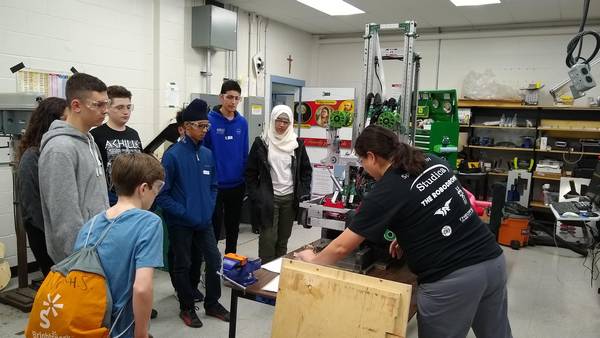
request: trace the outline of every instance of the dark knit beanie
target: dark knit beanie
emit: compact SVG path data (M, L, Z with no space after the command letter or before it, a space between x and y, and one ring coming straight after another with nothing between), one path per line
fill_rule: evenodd
M208 106L206 102L200 99L194 99L184 110L182 114L182 121L191 121L208 120Z

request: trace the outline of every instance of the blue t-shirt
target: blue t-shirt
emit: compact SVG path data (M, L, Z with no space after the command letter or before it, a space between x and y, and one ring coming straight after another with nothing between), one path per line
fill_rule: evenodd
M113 330L113 335L117 335L126 330L134 319L132 303L133 289L136 269L148 267L163 267L163 233L161 219L151 212L139 209L129 209L113 219L108 219L105 212L100 213L85 224L80 231L76 240L74 248L75 251L81 249L93 224L88 242L88 246L92 245L97 242L104 230L114 221L104 240L97 248L100 261L105 273L113 301L112 316L113 324L121 308L126 307ZM134 331L133 324L122 337L133 337Z

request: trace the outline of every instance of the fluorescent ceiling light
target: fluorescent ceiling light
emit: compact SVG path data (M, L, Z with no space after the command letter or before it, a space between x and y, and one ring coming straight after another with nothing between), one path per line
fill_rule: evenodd
M456 6L476 6L492 4L498 4L502 2L499 0L449 0Z
M346 2L342 0L296 0L299 2L331 16L353 15L365 13L365 12Z

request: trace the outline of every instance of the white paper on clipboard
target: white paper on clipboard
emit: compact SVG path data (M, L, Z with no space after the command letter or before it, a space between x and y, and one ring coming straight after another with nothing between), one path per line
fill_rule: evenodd
M328 170L333 170L333 166L329 166L320 164L313 164L312 183L312 190L311 192L312 196L324 196L330 194L334 191L333 182L330 176L330 171Z

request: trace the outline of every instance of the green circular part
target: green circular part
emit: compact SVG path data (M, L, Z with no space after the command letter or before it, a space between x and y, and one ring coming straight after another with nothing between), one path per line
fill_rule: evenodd
M388 229L387 228L384 234L384 239L388 241L392 241L396 239L396 238L395 234L390 230Z

